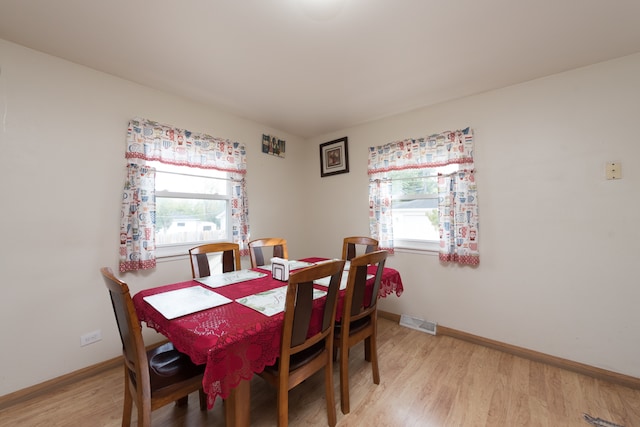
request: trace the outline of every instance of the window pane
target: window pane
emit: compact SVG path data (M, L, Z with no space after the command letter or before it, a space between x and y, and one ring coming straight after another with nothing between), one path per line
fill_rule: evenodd
M157 191L197 194L224 195L228 195L229 189L228 173L212 169L206 169L166 164L158 161L152 161L147 164L156 168L156 181L155 186Z
M224 240L228 239L227 224L227 200L219 200L189 199L179 198L157 197L156 202L156 244L161 245L205 241Z
M438 223L438 211L437 206L438 202L436 198L422 198L420 199L394 201L392 205L393 213L393 227L394 239L413 240L439 240Z
M406 195L425 194L437 194L437 177L428 175L436 175L430 170L408 170L402 171L392 172L392 195L394 198Z
M156 172L156 191L163 191L187 193L198 194L210 194L227 195L229 186L227 179L212 178L171 173L161 172Z
M394 197L402 197L406 195L431 194L437 194L437 177L411 177L413 178L395 179L393 180L392 195Z

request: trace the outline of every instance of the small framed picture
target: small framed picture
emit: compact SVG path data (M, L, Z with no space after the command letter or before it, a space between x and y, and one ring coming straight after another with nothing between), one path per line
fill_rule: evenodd
M263 134L262 137L262 153L273 155L284 158L285 154L286 142L282 140L275 136L271 135Z
M339 139L321 144L320 145L320 159L321 177L324 177L349 172L348 153L348 137L344 137Z

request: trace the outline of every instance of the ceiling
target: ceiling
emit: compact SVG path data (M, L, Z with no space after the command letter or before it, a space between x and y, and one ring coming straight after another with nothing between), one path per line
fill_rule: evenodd
M640 0L344 0L334 18L305 13L299 2L311 0L0 0L0 38L170 93L181 95L297 136L307 138L425 106L502 87L640 51Z

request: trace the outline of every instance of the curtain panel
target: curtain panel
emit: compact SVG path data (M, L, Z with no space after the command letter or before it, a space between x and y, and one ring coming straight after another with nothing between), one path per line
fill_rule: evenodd
M438 176L438 187L439 201L438 205L440 242L439 259L444 262L455 262L460 264L473 265L479 265L478 238L478 227L477 187L473 170L463 170L452 174Z
M120 261L119 268L120 272L155 268L156 264L155 249L155 169L141 165L130 163L127 167L127 177L124 187L121 210L120 237Z
M369 221L370 235L379 241L379 249L385 250L391 254L394 254L392 218L391 212L392 194L392 181L384 176L377 178L370 178L369 185Z
M142 173L150 173L152 168L144 167L146 161L158 161L168 164L207 169L213 169L229 173L232 184L231 206L232 212L231 222L232 232L232 240L240 245L242 255L248 255L249 225L248 212L249 212L246 188L246 150L244 145L224 139L173 127L142 118L135 118L129 122L127 134L125 158L129 161L128 174L123 195L122 218L120 237L120 272L155 268L155 180ZM132 233L141 220L130 213L134 207L124 201L136 195L130 194L133 183L144 182L147 202L148 221L143 235ZM140 213L143 206L137 206L136 211ZM135 201L141 200L143 196L139 196ZM142 167L131 167L136 164Z
M440 242L439 257L441 261L475 265L479 264L477 191L474 175L474 151L473 134L469 127L461 130L445 132L422 138L398 141L375 147L370 147L368 161L370 213L369 214L371 235L380 241L380 245L393 253L393 232L391 184L390 172L411 169L434 169L452 164L460 164L459 172L446 175L439 174L438 181L439 201L438 205Z

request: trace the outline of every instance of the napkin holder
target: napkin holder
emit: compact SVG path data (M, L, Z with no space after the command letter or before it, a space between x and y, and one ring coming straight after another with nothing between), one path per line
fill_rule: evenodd
M273 279L281 281L288 281L290 271L289 260L277 257L273 257L275 258L271 258L272 274Z

